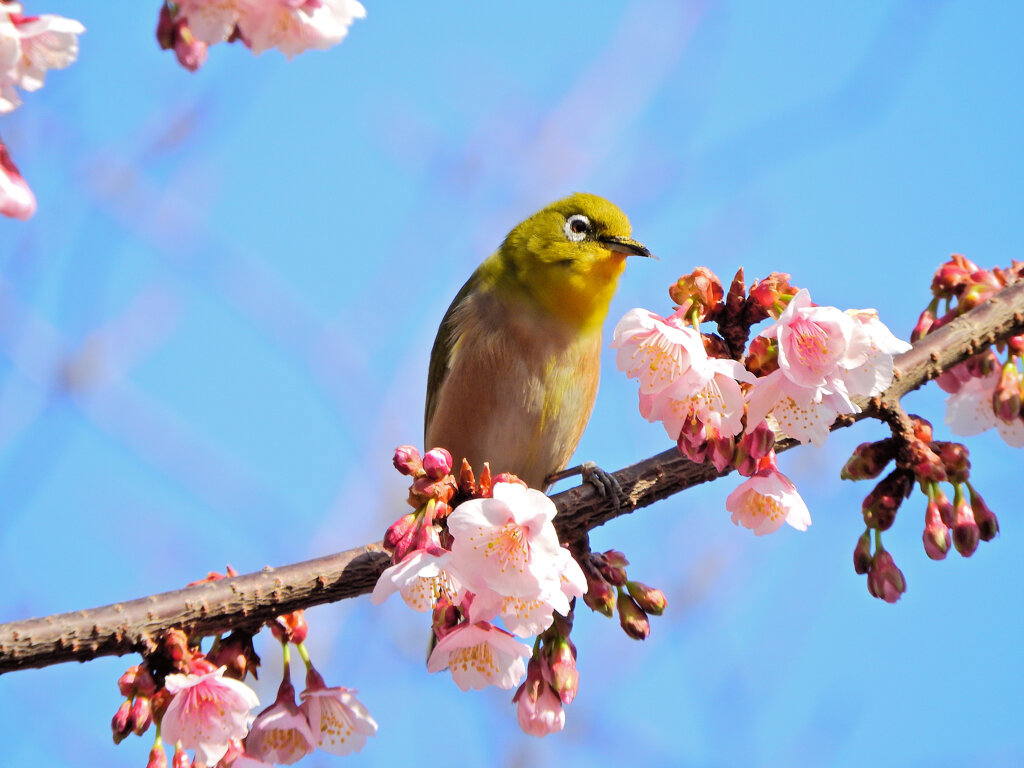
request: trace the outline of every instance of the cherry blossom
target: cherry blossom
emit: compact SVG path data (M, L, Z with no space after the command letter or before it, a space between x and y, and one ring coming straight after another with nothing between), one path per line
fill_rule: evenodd
M688 374L694 358L706 359L706 354L700 334L687 324L679 312L664 318L653 312L635 307L624 315L614 329L611 347L618 350L616 360L618 368L626 373L628 377L639 379L641 395L654 395Z
M548 582L558 583L561 570L558 564L560 546L552 522L557 510L551 499L539 491L514 483L496 483L492 490L493 498L472 499L456 507L448 517L448 528L454 539L452 546L452 560L458 573L468 580L467 587L476 592L491 590L507 597L537 598Z
M354 20L364 18L366 14L365 8L356 0L263 0L251 3L249 9L239 23L243 38L255 55L275 46L289 58L310 49L325 49L339 43L347 36L348 30Z
M6 146L0 141L0 214L7 216L27 220L36 212L36 199L31 190L20 174L10 157Z
M804 531L811 523L809 512L792 481L775 468L769 468L750 477L731 493L726 500L726 509L732 513L731 519L734 523L750 529L759 536L774 532L785 522L798 530Z
M565 714L562 701L550 684L547 666L540 663L533 658L529 665L527 678L514 695L513 702L517 704L517 720L522 730L529 735L541 737L564 730Z
M194 750L196 762L215 765L227 751L232 740L246 736L250 710L259 704L256 694L245 684L237 680L223 676L225 670L223 666L211 672L203 674L171 674L166 676L165 687L172 697L161 722L162 736L170 745L180 742L184 749Z
M311 731L320 748L337 756L361 751L368 736L375 736L378 726L365 707L355 696L356 691L342 687L327 687L319 674L311 667L307 670L306 689L300 693L301 709L307 717Z
M20 98L14 88L16 86L26 91L35 91L43 86L47 69L62 69L74 62L78 53L78 43L77 36L85 31L84 26L76 20L50 14L34 17L26 17L21 14L21 7L16 2L0 6L0 114L12 111L20 105Z
M393 592L398 591L407 605L414 610L421 612L430 611L441 594L455 594L460 588L459 583L450 571L451 552L440 550L429 552L425 550L415 550L405 557L401 562L386 569L379 577L370 599L375 605L383 603Z
M247 0L176 0L177 12L174 17L175 21L184 19L192 35L198 40L209 45L228 40L233 35L238 24L243 10L248 4Z
M827 393L795 384L779 369L764 377L759 378L748 394L748 423L757 424L763 422L770 412L784 433L802 442L823 445L837 416L843 414L855 413L860 410L844 392Z
M317 744L305 714L295 702L295 691L288 677L288 668L286 664L285 675L274 703L260 713L252 723L245 741L246 754L274 764L291 765L314 750Z
M946 405L945 423L955 435L973 436L995 427L1004 441L1011 446L1017 448L1024 447L1024 420L1018 418L1009 423L996 416L992 403L993 395L1001 377L1001 372L999 366L993 366L991 373L986 376L969 378L961 384L959 390L947 398Z
M462 690L481 689L489 685L494 685L503 689L509 689L516 685L526 672L525 658L531 656L531 649L518 641L509 633L486 622L460 624L445 635L436 645L427 662L427 670L432 673L448 668L456 685Z

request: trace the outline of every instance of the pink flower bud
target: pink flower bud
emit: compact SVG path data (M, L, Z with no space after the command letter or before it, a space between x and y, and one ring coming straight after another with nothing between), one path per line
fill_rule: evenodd
M745 367L756 376L761 377L766 376L779 368L778 357L778 348L776 342L762 336L757 336L750 343L744 363Z
M909 494L913 487L913 479L908 471L901 469L895 469L881 481L875 487L865 498L862 504L862 511L865 523L868 527L883 531L890 527L902 502Z
M926 525L922 537L924 547L928 557L934 560L941 560L945 558L951 544L951 531L942 520L938 505L934 500L930 498L926 509Z
M443 593L437 600L433 609L432 616L432 627L435 637L439 640L449 633L459 624L460 618L460 613L458 609L451 601L450 597Z
M137 696L133 703L129 714L128 723L131 730L137 735L141 736L148 728L152 721L152 713L150 705L150 698L143 696Z
M166 753L161 742L157 741L152 748L149 754L149 758L147 763L146 768L167 768L168 764Z
M867 581L869 592L875 597L890 603L896 603L906 590L905 579L901 571L895 564L890 554L882 548L875 556Z
M1015 362L1006 362L1002 369L1002 374L993 394L993 407L996 417L1007 423L1012 423L1020 418L1021 404L1021 378Z
M841 480L852 480L871 479L877 477L890 461L894 460L896 453L896 443L892 437L875 442L867 442L859 445L848 460L841 471Z
M393 465L401 474L414 477L420 475L423 469L419 452L414 446L408 445L402 445L395 449L393 460Z
M708 456L717 471L722 472L732 464L733 458L735 451L735 442L733 438L727 436L717 435L708 441Z
M955 484L965 482L968 478L971 465L967 448L959 443L941 441L933 443L942 462L948 481Z
M871 536L870 531L866 531L859 538L853 554L853 561L855 572L862 575L870 571L873 560L871 550Z
M926 335L935 323L936 318L934 312L929 308L922 312L911 334L910 340L913 344Z
M909 416L913 425L913 433L915 437L925 443L931 443L933 439L933 428L931 423L927 419L911 413Z
M917 479L921 482L945 482L947 477L944 465L940 458L926 442L911 437L905 444L905 451L907 455L907 460Z
M786 273L773 272L763 279L754 283L749 290L746 312L752 324L769 317L779 318L789 301L799 290L789 283L790 275Z
M974 516L973 510L958 491L958 498L955 502L956 515L952 529L952 535L954 546L963 557L969 557L976 551L980 536L980 530Z
M135 683L140 667L137 665L126 670L118 680L118 687L122 696L128 698L134 695L135 689Z
M384 535L383 542L385 549L392 551L396 550L402 542L412 537L418 527L419 515L415 513L408 513L400 518L389 527Z
M452 469L453 463L451 454L445 448L432 448L423 458L423 468L427 476L433 480L440 480L449 474Z
M183 749L181 749L176 746L172 761L172 768L190 768L192 762L188 756L187 752Z
M1018 334L1010 337L1006 340L1007 348L1010 354L1016 356L1020 356L1024 355L1024 334Z
M591 559L596 565L600 571L601 575L611 584L615 586L621 586L625 584L627 579L625 569L629 562L626 558L623 553L615 550L610 550L600 555L591 555Z
M649 615L654 615L659 616L663 614L666 607L667 603L664 593L658 589L650 587L640 582L634 581L626 581L626 588L631 597L635 600L642 610Z
M952 298L965 288L968 284L970 272L958 258L963 259L959 254L954 254L950 261L940 266L933 276L932 291L937 298Z
M990 541L999 533L999 524L996 516L987 505L982 497L973 488L969 488L970 494L971 505L975 520L979 529L979 536L982 541Z
M615 604L615 590L604 578L592 561L588 558L581 563L587 582L588 590L584 597L585 604L593 610L609 617L613 616Z
M720 280L715 274L705 267L699 267L690 274L680 277L676 283L669 288L669 294L673 301L687 312L692 309L697 309L701 321L712 318L718 311L724 295L723 287Z
M619 591L616 604L619 615L620 625L628 636L634 639L643 640L647 638L650 632L649 621L646 614L629 594L624 591Z
M564 704L569 704L573 701L578 690L579 674L576 665L576 650L569 639L562 637L557 640L553 646L548 657L551 685Z
M132 704L130 700L125 700L120 706L113 717L111 723L112 736L115 744L119 743L126 738L131 731L131 727L129 719Z

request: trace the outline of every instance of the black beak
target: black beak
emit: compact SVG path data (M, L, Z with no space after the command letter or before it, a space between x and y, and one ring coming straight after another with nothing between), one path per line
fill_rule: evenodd
M657 259L643 244L631 238L621 237L607 236L605 237L598 237L597 240L611 250L620 253L628 255L635 255Z

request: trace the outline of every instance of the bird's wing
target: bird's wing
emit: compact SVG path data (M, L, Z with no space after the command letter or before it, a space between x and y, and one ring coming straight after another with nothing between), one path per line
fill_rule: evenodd
M456 310L479 285L481 280L481 270L477 269L460 290L453 300L440 324L432 349L429 367L425 408L424 427L425 434L438 404L440 392L449 373L458 339L459 332L455 316Z

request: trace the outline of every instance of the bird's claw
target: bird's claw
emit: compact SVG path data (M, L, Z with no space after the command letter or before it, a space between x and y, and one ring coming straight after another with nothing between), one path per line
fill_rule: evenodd
M580 471L583 481L595 487L602 498L610 498L617 510L620 506L619 498L622 491L621 484L613 475L600 468L597 464L591 461L587 461L580 465Z

